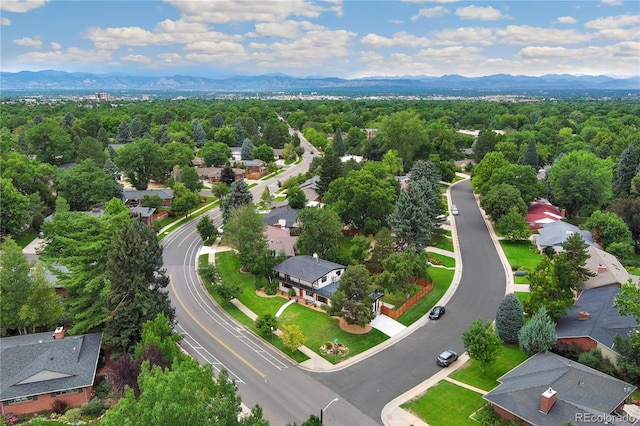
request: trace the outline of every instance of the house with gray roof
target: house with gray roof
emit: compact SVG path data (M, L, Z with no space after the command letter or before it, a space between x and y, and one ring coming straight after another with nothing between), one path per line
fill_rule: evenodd
M290 228L294 227L297 223L298 210L296 209L280 207L281 208L275 208L270 211L263 216L263 221L269 226L274 226L284 228Z
M169 208L174 198L174 192L172 188L163 188L140 190L128 188L123 189L123 200L127 206L131 207L140 206L145 195L150 196L159 196L162 200L162 205Z
M572 234L577 233L581 234L584 240L587 245L594 245L595 243L590 231L582 230L576 226L564 221L556 221L556 222L547 223L546 225L538 230L539 234L533 237L539 251L543 251L547 247L552 247L557 250L557 249L561 248L561 244L569 238Z
M70 407L77 407L90 402L100 354L102 333L96 333L66 337L62 327L58 327L56 331L9 337L0 339L0 404L2 415L7 413L20 414L29 414L51 409L54 400L59 399L67 402Z
M272 268L273 274L273 279L277 280L281 291L288 292L291 287L296 291L296 295L310 302L317 304L322 304L330 306L330 298L337 289L341 275L345 272L346 266L322 259L317 256L300 255L291 257Z
M604 357L605 355L615 366L617 353L614 347L614 337L617 333L624 337L639 327L633 316L622 316L613 305L616 297L620 291L620 287L613 285L604 287L594 288L582 291L575 303L568 313L560 318L556 326L556 332L559 344L578 344L585 352L599 347Z
M631 404L631 395L637 387L623 381L553 353L538 353L499 378L500 385L485 395L484 399L490 402L495 412L508 421L518 421L528 425L553 426L588 423L596 425L631 425L637 420L625 411L625 404Z

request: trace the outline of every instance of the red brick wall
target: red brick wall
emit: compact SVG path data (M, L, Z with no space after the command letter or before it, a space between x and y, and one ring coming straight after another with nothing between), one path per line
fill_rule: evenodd
M2 414L10 413L18 415L23 414L32 414L44 411L50 411L54 400L56 399L68 402L70 408L78 407L89 402L91 398L93 387L89 386L78 393L66 395L62 395L52 398L50 393L38 395L38 399L34 401L29 401L13 404L2 404Z
M588 351L597 348L597 342L587 337L579 337L577 338L559 338L558 341L559 344L576 344L581 347L584 351Z
M532 425L528 422L524 422L523 420L498 406L492 404L492 407L495 413L499 415L501 418L506 420L510 422L516 422L516 421L523 425L530 426Z

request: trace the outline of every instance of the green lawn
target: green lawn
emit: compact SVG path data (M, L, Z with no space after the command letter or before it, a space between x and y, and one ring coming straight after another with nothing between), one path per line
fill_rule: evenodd
M431 267L428 270L430 276L435 284L434 289L427 295L421 299L405 313L398 318L398 321L404 325L408 326L415 322L430 311L431 309L444 294L451 284L453 277L455 271Z
M533 271L536 267L543 256L537 252L536 248L528 241L517 241L513 242L501 240L500 243L505 254L512 268L516 268L526 270Z
M440 265L447 267L455 267L455 258L448 256L446 256L430 252L432 253L428 253L429 258L432 262L432 263Z
M401 405L401 407L413 413L425 421L431 426L470 425L479 425L469 417L479 409L484 406L486 402L479 393L467 389L446 381L440 381L438 384L428 389L426 393L416 399Z
M241 285L242 291L237 299L259 316L267 314L275 315L280 307L288 301L280 297L261 297L256 294L255 277L253 274L240 272L241 267L238 256L232 251L220 252L216 254L216 266L221 278L226 281L228 280L233 281Z
M529 299L530 295L530 293L526 292L515 292L516 297L517 297L522 304Z
M446 236L447 235L444 235L437 237L432 243L433 246L441 249L453 252L454 251L452 239Z
M451 374L450 377L457 380L479 388L484 390L489 391L498 386L497 379L527 359L527 356L522 352L518 346L502 344L496 362L483 371L478 363L473 360L471 360L461 368Z
M29 233L25 233L13 237L14 240L18 246L24 249L30 243L34 240L35 240L37 236L35 232L27 232Z

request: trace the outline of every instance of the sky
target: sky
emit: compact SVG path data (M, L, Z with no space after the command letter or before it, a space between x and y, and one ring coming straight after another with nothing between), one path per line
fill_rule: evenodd
M438 76L456 74L471 77L499 74L540 76L546 74L604 75L625 77L640 75L640 1L614 0L529 1L383 0L165 0L112 1L2 0L0 4L0 70L10 72L48 70L154 76L188 75L212 78L233 75L254 75L278 73L295 76L326 76L348 78L379 76Z

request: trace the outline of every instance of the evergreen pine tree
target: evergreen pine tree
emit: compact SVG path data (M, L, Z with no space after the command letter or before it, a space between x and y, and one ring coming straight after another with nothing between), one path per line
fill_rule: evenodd
M522 165L528 165L532 167L536 170L538 170L540 163L539 157L537 151L535 139L531 138L528 143L527 147L524 153L523 158Z
M253 197L246 183L242 180L237 180L232 183L229 193L224 198L221 203L222 217L225 224L229 220L234 209L240 206L254 202L253 201Z
M320 179L318 183L318 190L321 194L325 194L327 191L331 182L340 177L342 173L342 164L340 159L331 146L327 148L324 154L320 172Z
M254 160L253 151L255 147L252 142L249 138L245 138L241 146L241 160Z
M618 164L618 168L617 179L614 184L614 189L616 193L622 197L626 196L630 193L631 187L631 181L636 174L640 165L640 149L631 143L621 154Z
M537 353L549 351L557 341L557 337L555 329L555 325L549 316L545 307L543 305L528 323L523 326L518 333L518 339L520 347L527 356L531 356Z
M495 323L497 333L501 340L506 343L518 343L518 333L524 324L524 315L522 305L514 293L508 293L503 299L497 309Z
M416 251L422 250L428 246L431 240L435 226L434 220L438 213L433 208L433 198L436 198L439 203L439 193L434 194L432 185L422 180L415 182L411 182L407 188L401 191L400 195L393 211L388 218L389 225L395 234L397 242L400 247L410 247Z
M203 128L198 119L194 119L191 124L192 128L193 137L197 147L202 147L207 141L207 136Z
M342 132L340 128L337 128L335 132L333 142L333 146L332 146L334 151L338 157L341 157L345 155L346 149L345 145L343 141Z
M130 137L133 141L134 140L141 137L142 135L141 130L142 124L138 117L136 117L131 121L130 126Z
M117 129L116 140L118 144L125 144L130 142L131 141L130 130L129 126L126 120L122 120L119 125Z

